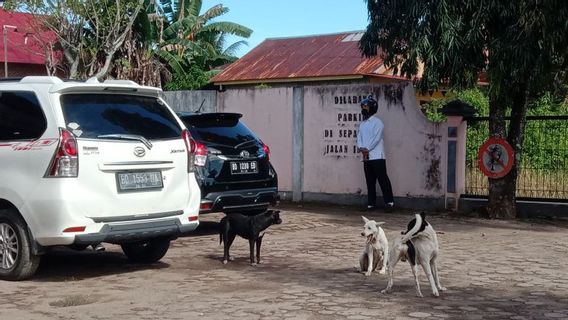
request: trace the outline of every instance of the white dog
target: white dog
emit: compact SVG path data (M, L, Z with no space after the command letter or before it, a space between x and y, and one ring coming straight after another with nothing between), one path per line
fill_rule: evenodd
M429 281L434 296L439 296L439 291L445 291L446 289L440 285L436 260L439 248L436 233L430 224L426 221L424 212L416 214L414 219L408 224L407 231L402 233L402 235L395 238L390 254L390 258L388 261L388 275L389 279L386 289L382 290L382 293L389 293L393 287L394 268L399 260L405 261L409 261L415 280L417 296L422 297L416 267L417 263L422 267Z
M385 274L386 272L389 251L388 246L388 242L384 232L380 225L384 224L384 222L377 222L373 220L370 220L363 216L362 217L364 224L364 230L360 234L366 238L365 246L359 260L360 266L360 271L365 273L366 276L370 276L373 271L375 271L379 264L381 264L380 274Z

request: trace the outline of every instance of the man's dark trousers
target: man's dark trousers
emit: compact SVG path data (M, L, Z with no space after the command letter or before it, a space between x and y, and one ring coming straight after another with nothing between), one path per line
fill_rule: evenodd
M386 159L377 159L373 160L364 161L364 169L367 186L368 194L368 205L372 206L376 206L376 181L378 180L383 196L385 204L390 202L394 202L391 183L386 170Z

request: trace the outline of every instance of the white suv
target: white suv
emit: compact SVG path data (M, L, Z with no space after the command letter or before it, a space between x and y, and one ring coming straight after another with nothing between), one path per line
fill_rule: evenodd
M0 80L0 279L19 280L32 276L36 270L41 256L48 247L61 245L83 247L104 242L119 244L128 258L135 261L150 263L161 259L167 251L171 240L197 228L200 202L200 190L193 172L193 154L195 143L183 124L161 98L161 90L153 87L140 86L131 81L119 80L100 82L93 78L84 82L65 82L56 77L26 77L20 80Z

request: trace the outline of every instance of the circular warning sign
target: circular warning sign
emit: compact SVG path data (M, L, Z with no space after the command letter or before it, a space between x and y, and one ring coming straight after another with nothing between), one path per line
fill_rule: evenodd
M513 150L509 143L504 139L496 137L491 137L480 148L478 154L478 164L480 169L487 177L495 179L502 178L511 170L514 159Z

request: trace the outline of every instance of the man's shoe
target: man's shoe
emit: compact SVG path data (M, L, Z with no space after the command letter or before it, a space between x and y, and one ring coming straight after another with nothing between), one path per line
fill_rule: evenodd
M394 203L392 202L390 202L385 205L385 212L393 212L394 210Z

